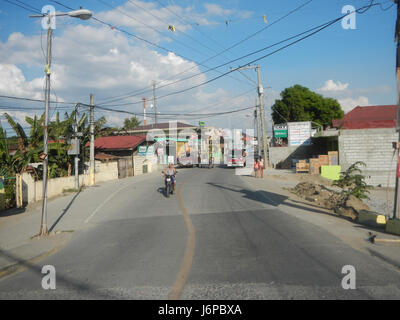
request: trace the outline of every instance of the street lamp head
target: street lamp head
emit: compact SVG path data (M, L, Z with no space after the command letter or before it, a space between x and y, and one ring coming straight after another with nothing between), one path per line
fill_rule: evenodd
M68 15L71 17L79 18L83 20L87 20L91 18L92 16L92 12L90 10L84 9L79 9L77 10L76 10L68 12Z
M64 12L57 12L50 14L44 14L34 15L30 15L31 18L40 18L54 16L54 17L63 16L68 16L76 18L79 18L83 20L87 20L91 18L92 17L92 13L90 10L84 9L77 9L79 10L74 10L66 13Z

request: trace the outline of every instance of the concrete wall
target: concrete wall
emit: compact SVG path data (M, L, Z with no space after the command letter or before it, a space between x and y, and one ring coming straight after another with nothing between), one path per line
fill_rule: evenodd
M339 162L342 167L342 171L347 169L350 165L357 161L364 161L367 166L363 169L363 173L366 177L366 183L376 186L380 185L386 188L389 180L389 186L394 188L395 182L395 175L397 162L394 156L394 150L391 143L397 141L398 135L394 129L356 129L354 130L340 130L339 137Z
M313 146L289 146L287 147L270 147L269 149L270 161L273 166L279 168L290 168L292 164L292 159L306 159L312 157L314 150Z
M284 168L289 169L292 165L292 159L308 159L322 154L326 154L330 151L338 151L338 141L337 136L328 136L326 137L312 137L312 145L291 146L283 147L270 147L269 150L270 160L272 165L277 168Z
M30 203L42 200L43 196L43 185L42 181L35 181L29 173L22 173L23 189L23 203ZM75 179L74 175L69 177L65 177L52 179L48 180L47 194L48 198L61 195L65 189L71 189L75 188ZM96 163L95 183L118 179L118 167L117 162L110 162L108 163ZM84 174L79 176L79 182L80 186L89 185L89 174Z
M147 165L148 167L148 173L158 169L157 158L156 156L147 156L149 157L141 156L134 156L133 159L133 175L135 176L144 174L143 173L143 165Z

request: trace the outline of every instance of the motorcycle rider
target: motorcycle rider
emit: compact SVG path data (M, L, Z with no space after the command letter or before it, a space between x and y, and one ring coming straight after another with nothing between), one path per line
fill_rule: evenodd
M173 163L169 163L168 167L164 170L164 177L168 176L167 175L171 176L172 181L173 183L173 190L175 193L176 185L176 170L173 165Z

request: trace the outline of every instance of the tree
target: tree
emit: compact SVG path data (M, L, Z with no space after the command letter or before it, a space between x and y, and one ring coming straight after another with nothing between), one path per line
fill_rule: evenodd
M314 92L305 87L298 85L282 90L280 100L276 100L274 105L272 107L272 118L275 124L288 122L305 121L312 121L325 127L331 125L332 120L343 118L344 112L337 100L330 98L326 98L321 95Z
M130 118L125 118L124 123L123 130L132 130L138 126L139 126L141 122L134 116Z

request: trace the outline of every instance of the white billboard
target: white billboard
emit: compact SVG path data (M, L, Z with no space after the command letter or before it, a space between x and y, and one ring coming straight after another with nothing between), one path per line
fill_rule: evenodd
M289 146L310 145L311 143L311 124L310 120L305 122L288 122L288 142Z

